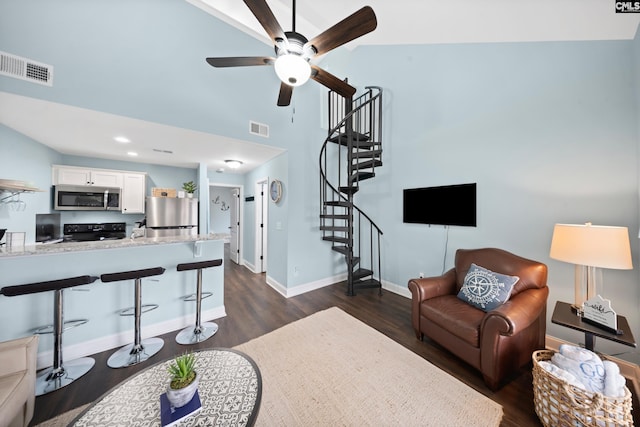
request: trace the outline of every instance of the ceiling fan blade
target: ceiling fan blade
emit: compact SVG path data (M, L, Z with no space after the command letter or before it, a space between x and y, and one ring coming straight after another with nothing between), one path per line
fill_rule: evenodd
M347 83L330 73L314 65L311 65L313 72L312 70L311 78L317 82L323 85L337 93L342 96L346 98L350 98L356 93L356 89Z
M265 30L275 45L278 39L286 41L287 39L283 30L265 0L243 0Z
M291 97L292 97L293 87L284 83L281 83L279 95L277 103L278 106L286 106L290 105Z
M313 45L319 56L331 50L372 31L377 27L377 21L375 13L371 7L365 6L353 14L333 26L309 41L306 45Z
M267 57L218 57L216 58L210 57L205 59L211 66L220 68L221 67L253 66L271 65L275 62L275 58Z

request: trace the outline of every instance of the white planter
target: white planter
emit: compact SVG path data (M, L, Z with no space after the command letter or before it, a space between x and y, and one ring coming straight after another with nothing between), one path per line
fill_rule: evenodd
M187 404L192 399L196 392L198 388L199 378L199 374L196 374L196 378L191 384L184 388L175 390L170 388L168 384L166 393L169 401L174 408L178 408L183 406Z

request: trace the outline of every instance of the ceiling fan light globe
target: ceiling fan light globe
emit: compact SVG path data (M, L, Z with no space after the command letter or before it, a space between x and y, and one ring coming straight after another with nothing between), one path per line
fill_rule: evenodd
M305 60L302 56L294 54L285 54L278 57L275 62L274 67L277 75L281 81L290 86L299 86L304 84L310 78L311 72L311 67L307 60Z

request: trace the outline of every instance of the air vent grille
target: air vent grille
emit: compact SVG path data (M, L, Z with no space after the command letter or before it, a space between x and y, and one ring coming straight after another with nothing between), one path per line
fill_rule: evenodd
M257 123L259 122L250 121L250 133L256 135L268 138L269 136L269 126L265 124Z
M0 75L2 75L36 83L48 86L52 86L53 82L53 66L45 64L4 52L0 51Z

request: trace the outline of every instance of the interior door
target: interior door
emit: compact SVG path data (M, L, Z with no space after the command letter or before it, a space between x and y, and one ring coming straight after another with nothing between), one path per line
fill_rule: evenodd
M266 190L268 179L257 182L255 188L255 222L256 220L255 228L256 232L255 247L255 271L258 273L266 272L267 266L267 207Z
M230 253L229 251L230 260L238 264L239 262L239 232L240 222L239 218L240 200L240 192L238 188L234 188L231 192L232 198L230 205Z

